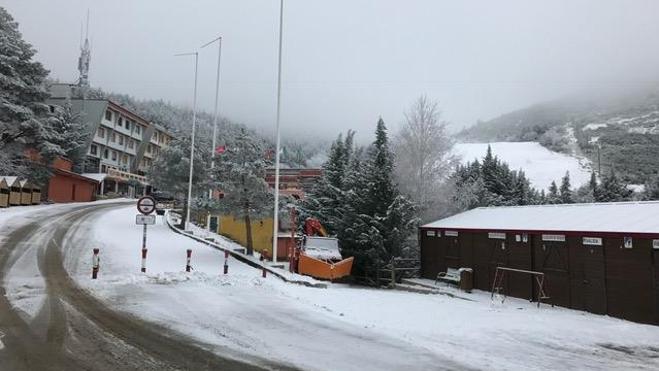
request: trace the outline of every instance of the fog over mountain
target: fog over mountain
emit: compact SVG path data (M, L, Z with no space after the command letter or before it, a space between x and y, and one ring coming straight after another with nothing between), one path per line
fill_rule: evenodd
M421 93L438 100L453 131L537 102L578 94L634 89L657 82L659 23L659 2L652 1L550 1L545 3L522 1L420 1L368 0L352 1L286 0L284 14L284 34L282 126L285 133L301 136L333 136L350 128L358 130L358 138L370 137L377 118L381 115L393 130L402 121L405 108ZM188 2L161 0L94 2L79 0L4 0L3 5L14 15L25 37L38 51L37 57L59 80L75 81L81 25L89 8L91 18L90 33L92 41L91 84L107 90L130 94L139 98L162 99L185 105L192 104L192 60L172 57L176 53L190 51L221 34L224 38L222 62L221 112L230 118L264 130L266 135L274 129L277 58L278 0L215 1L207 0ZM216 48L201 50L199 100L201 109L213 111Z

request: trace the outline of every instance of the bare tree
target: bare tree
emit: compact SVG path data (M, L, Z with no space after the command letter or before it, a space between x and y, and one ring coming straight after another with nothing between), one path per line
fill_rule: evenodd
M419 206L422 221L427 221L438 215L441 211L436 209L441 197L442 185L458 162L457 158L452 152L454 141L447 133L448 122L441 120L441 113L436 102L423 95L416 100L405 114L405 123L396 137L394 144L394 149L396 156L396 176L401 190L411 196Z

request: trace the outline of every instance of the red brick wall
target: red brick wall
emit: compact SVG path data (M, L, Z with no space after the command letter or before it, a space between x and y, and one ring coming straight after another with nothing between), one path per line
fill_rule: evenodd
M75 202L88 202L94 200L96 191L96 186L95 184L72 177L60 174L56 174L50 179L48 191L48 199L56 203ZM73 190L75 185L75 195Z

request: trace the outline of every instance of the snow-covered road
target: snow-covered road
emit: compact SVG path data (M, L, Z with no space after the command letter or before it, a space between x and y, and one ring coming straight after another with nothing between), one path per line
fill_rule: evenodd
M134 205L105 211L79 221L62 239L66 267L75 281L111 308L142 318L158 328L171 329L189 338L200 346L222 356L258 363L267 360L273 365L290 365L313 370L510 369L552 370L560 368L579 369L659 369L659 328L572 310L544 305L539 308L523 300L508 298L504 304L491 302L487 293L462 294L451 289L444 290L458 296L417 294L407 292L358 288L337 284L321 289L288 284L274 277L261 278L261 271L230 260L229 276L221 275L224 258L221 252L171 231L158 219L158 225L149 228L147 274L140 274L141 227L134 224ZM28 288L10 284L8 294L12 304L35 314L40 306L38 283L30 283ZM14 266L10 276L27 278L36 264L24 255ZM92 247L101 248L101 269L98 281L90 280ZM195 269L192 273L184 273L185 251L193 248L192 264Z

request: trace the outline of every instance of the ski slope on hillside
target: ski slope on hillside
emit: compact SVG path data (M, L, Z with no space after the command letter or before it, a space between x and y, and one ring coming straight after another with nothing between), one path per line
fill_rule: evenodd
M526 174L532 185L538 189L548 189L551 182L555 180L558 186L566 171L569 171L572 186L577 187L587 183L590 178L590 161L551 151L536 142L494 142L492 143L459 143L455 145L454 152L461 157L461 163L471 162L475 159L482 160L486 153L488 144L492 147L493 154L509 165L512 170L522 169Z

